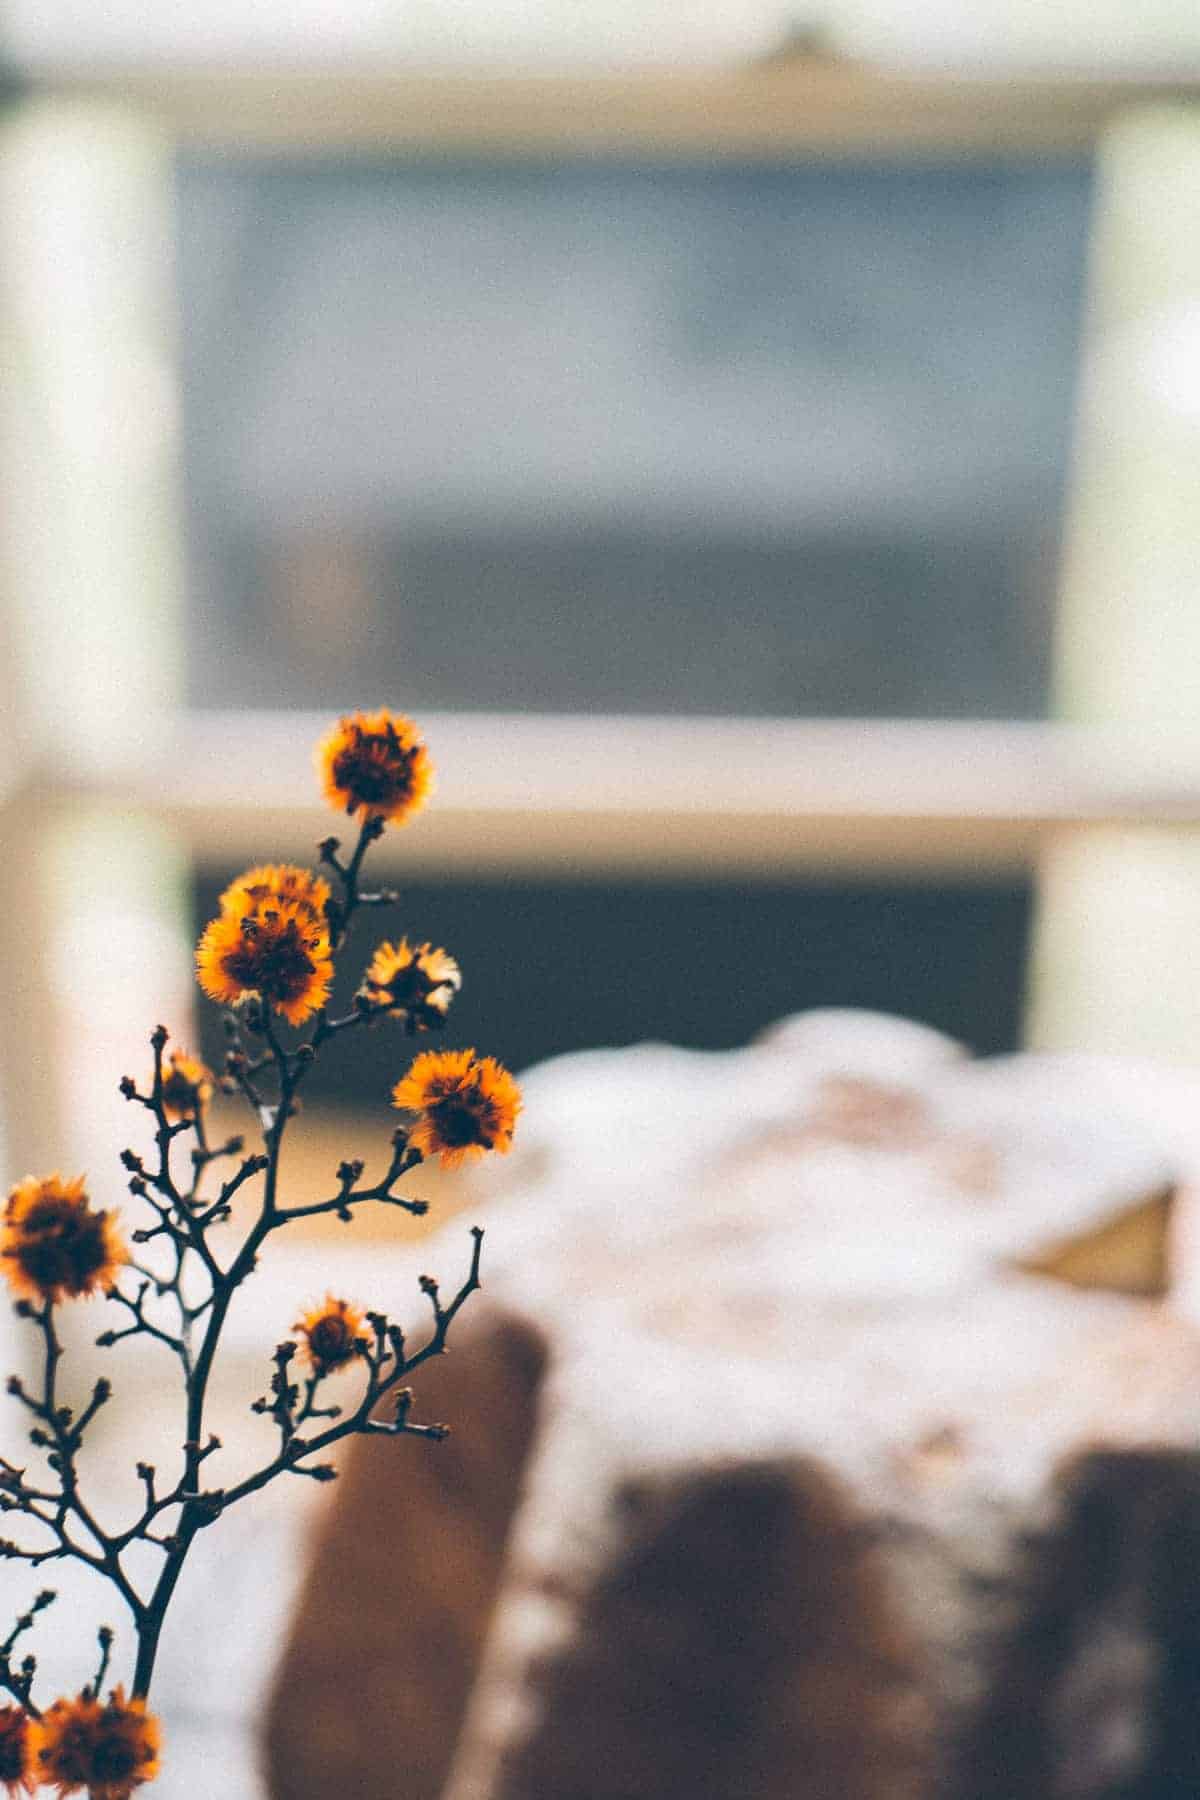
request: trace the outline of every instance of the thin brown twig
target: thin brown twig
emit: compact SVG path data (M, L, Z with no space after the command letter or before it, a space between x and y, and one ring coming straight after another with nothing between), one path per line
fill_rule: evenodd
M364 1379L351 1407L325 1402L323 1368L293 1377L294 1343L277 1347L269 1392L254 1408L273 1417L279 1436L277 1452L257 1469L225 1488L204 1486L205 1465L222 1446L208 1425L209 1389L226 1319L235 1294L252 1273L267 1237L298 1219L331 1214L347 1221L365 1204L389 1205L420 1216L428 1203L396 1192L397 1183L422 1160L402 1129L395 1132L388 1166L377 1181L363 1185L363 1163L352 1159L338 1166L336 1192L317 1202L289 1207L282 1198L280 1159L299 1090L324 1044L393 1010L360 995L352 1012L339 1019L318 1011L306 1037L289 1045L266 1005L251 999L226 1019L225 1087L243 1097L253 1112L263 1148L246 1153L241 1135L212 1145L202 1104L180 1118L167 1113L164 1058L168 1032L159 1025L152 1034L153 1074L148 1092L125 1076L120 1091L152 1117L154 1156L122 1152L131 1192L146 1203L153 1222L131 1234L149 1253L128 1263L135 1287L116 1282L108 1295L128 1321L96 1339L106 1347L142 1337L170 1351L180 1365L186 1406L181 1471L164 1485L152 1464L136 1464L143 1492L139 1509L120 1529L108 1530L83 1494L77 1458L86 1433L112 1391L102 1379L78 1415L58 1395L61 1354L52 1301L18 1303L18 1313L36 1326L42 1343L41 1387L32 1393L14 1376L8 1388L30 1417L29 1437L49 1470L49 1481L29 1480L24 1469L0 1457L0 1510L29 1518L41 1536L34 1544L0 1541L0 1556L34 1566L63 1557L79 1561L116 1587L131 1614L137 1646L132 1694L143 1699L149 1689L166 1614L196 1536L236 1504L284 1473L328 1481L336 1471L323 1455L354 1433L444 1437L446 1426L413 1422L408 1377L444 1349L453 1320L479 1284L483 1232L475 1227L469 1273L445 1306L433 1280L419 1283L433 1311L432 1327L421 1347L409 1354L402 1330L379 1313L369 1314L372 1336L356 1348ZM360 886L365 854L382 832L382 823L368 816L349 859L341 860L334 838L321 845L321 859L340 881L340 895L327 908L332 946L342 948L358 911L396 898ZM53 1596L45 1589L0 1646L0 1685L34 1716L34 1657L12 1665L14 1647ZM232 1254L219 1258L209 1234L234 1216L235 1202L259 1175L263 1179L255 1210ZM153 1546L163 1560L148 1593L136 1588L122 1558L141 1545ZM99 1666L88 1691L97 1697L107 1675L114 1634L102 1628ZM214 1164L241 1158L214 1192L207 1181ZM191 1134L187 1181L178 1174L176 1148ZM391 1399L391 1418L377 1417L381 1402ZM247 1034L261 1041L262 1051L247 1050Z

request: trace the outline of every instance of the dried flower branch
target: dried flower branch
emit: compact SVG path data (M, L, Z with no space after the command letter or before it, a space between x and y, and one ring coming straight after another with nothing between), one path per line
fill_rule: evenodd
M470 1050L421 1054L393 1090L393 1103L414 1118L394 1131L389 1163L379 1180L365 1183L361 1159L339 1163L326 1199L290 1204L281 1184L281 1149L307 1074L329 1041L386 1018L410 1035L440 1028L462 983L458 964L443 950L402 939L376 946L348 1015L332 1018L327 1004L335 963L359 911L395 902L395 894L361 886L365 857L390 822L403 823L423 805L433 783L429 756L411 720L384 711L340 720L317 749L325 794L361 822L348 858L335 837L320 845L321 875L286 863L256 866L230 885L197 947L197 977L203 992L224 1005L227 1048L219 1077L155 1028L149 1081L122 1078L121 1095L150 1116L153 1151L122 1150L128 1189L144 1218L127 1235L110 1210L94 1208L83 1177L30 1177L12 1189L0 1231L0 1265L16 1297L16 1312L36 1333L40 1374L33 1385L11 1376L7 1391L24 1408L39 1475L0 1457L0 1510L23 1523L21 1537L0 1540L0 1558L31 1565L74 1559L112 1585L130 1615L135 1651L130 1698L120 1685L102 1700L116 1634L101 1627L97 1671L79 1693L40 1710L33 1697L36 1657L16 1650L55 1595L43 1589L0 1644L0 1687L15 1704L0 1707L0 1787L12 1795L46 1783L65 1796L86 1788L92 1800L124 1800L160 1769L159 1728L146 1707L162 1631L183 1568L196 1538L232 1507L286 1473L324 1482L337 1474L327 1454L355 1433L444 1438L446 1426L413 1420L410 1376L443 1351L452 1322L479 1284L483 1231L473 1227L469 1267L449 1303L429 1276L418 1284L432 1313L415 1347L387 1316L332 1293L296 1318L293 1337L275 1346L267 1391L251 1404L276 1427L276 1449L256 1468L217 1486L208 1473L222 1445L210 1425L209 1388L230 1305L273 1234L297 1220L327 1214L349 1223L363 1205L380 1204L421 1216L427 1203L398 1190L405 1175L430 1155L448 1165L510 1145L521 1098L516 1084L499 1064ZM60 1398L58 1307L99 1292L118 1315L95 1341L106 1349L142 1337L177 1363L182 1387L181 1463L165 1481L147 1460L136 1465L143 1496L134 1517L111 1529L85 1496L77 1459L86 1434L113 1391L102 1377L78 1414ZM261 1147L247 1151L241 1135L212 1143L207 1112L216 1086L247 1104ZM232 1250L224 1232L244 1194L252 1210ZM147 1585L145 1545L161 1559ZM332 1402L325 1385L336 1376L342 1386Z

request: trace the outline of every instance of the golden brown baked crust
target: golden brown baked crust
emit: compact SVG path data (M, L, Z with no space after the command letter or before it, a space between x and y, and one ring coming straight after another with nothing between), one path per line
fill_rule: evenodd
M375 1438L358 1442L344 1464L335 1505L326 1510L269 1710L265 1750L271 1792L294 1797L344 1795L360 1800L435 1800L441 1792L485 1638L521 1476L534 1431L546 1349L535 1328L482 1306L456 1337L455 1352L439 1362L422 1382L422 1402L430 1417L454 1418L463 1427L431 1452L415 1440Z

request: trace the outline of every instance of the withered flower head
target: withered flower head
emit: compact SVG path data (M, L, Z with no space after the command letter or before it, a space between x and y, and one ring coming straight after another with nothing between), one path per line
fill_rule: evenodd
M328 1294L323 1302L302 1315L293 1327L303 1338L303 1351L315 1373L325 1375L345 1365L361 1352L359 1346L366 1333L365 1317L361 1311L342 1299Z
M327 928L323 920L318 920L306 902L272 899L243 914L223 913L207 925L196 951L197 976L204 993L217 1002L231 1006L250 994L256 994L296 1026L324 1005L334 972Z
M116 1223L108 1212L93 1210L81 1176L67 1182L57 1173L44 1178L28 1177L11 1190L0 1231L0 1254L8 1281L18 1295L28 1299L58 1301L65 1297L78 1298L112 1286L121 1265L128 1260L128 1251Z
M222 893L219 904L222 912L242 916L273 900L288 900L307 907L317 921L323 924L331 890L326 879L294 864L258 865L243 873Z
M207 1106L213 1094L213 1078L211 1072L203 1062L181 1050L173 1050L167 1060L163 1071L162 1088L163 1110L169 1118L180 1120L196 1118Z
M22 1708L10 1706L0 1706L0 1788L10 1800L15 1800L19 1793L33 1793L38 1778L35 1772L35 1753L38 1733L36 1724Z
M343 717L316 746L315 760L327 801L352 815L361 809L366 817L399 823L414 815L424 804L432 790L433 766L413 720L382 708L376 712Z
M417 1028L439 1023L445 1018L452 1000L461 988L461 975L458 964L444 951L426 943L411 945L403 937L398 944L384 943L378 947L364 977L363 988L368 998L376 1004L407 1013Z
M508 1152L521 1102L520 1088L508 1070L492 1057L478 1058L473 1050L442 1052L428 1051L417 1057L406 1075L393 1089L393 1105L420 1115L409 1131L409 1144L426 1156L437 1154L448 1169L491 1150Z
M160 1729L157 1720L147 1712L140 1698L126 1701L122 1687L116 1687L105 1704L87 1694L57 1700L41 1720L36 1758L40 1780L64 1797L86 1787L90 1800L127 1800L136 1787L153 1780L159 1771Z

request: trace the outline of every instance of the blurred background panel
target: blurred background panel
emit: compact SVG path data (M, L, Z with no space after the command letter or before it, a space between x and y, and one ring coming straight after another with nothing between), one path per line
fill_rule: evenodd
M497 1017L512 1061L652 1035L710 1048L739 1042L787 1010L837 1002L907 1011L984 1050L1105 1035L1096 977L1112 960L1112 928L1082 957L1078 897L1106 884L1065 848L1078 824L1157 826L1195 812L1188 746L1165 773L1153 730L1131 747L1061 723L1123 724L1119 669L1136 665L1138 601L1114 630L1084 568L1111 567L1120 472L1087 500L1088 446L1111 429L1121 396L1095 422L1080 382L1122 251L1104 253L1129 170L1174 158L1189 89L1168 21L1148 21L1138 57L1090 60L1069 12L1058 40L1073 76L1019 78L1033 14L987 22L952 74L934 14L878 58L886 8L833 9L798 20L767 6L717 7L705 33L650 15L642 55L620 63L627 14L602 8L568 57L550 6L532 59L517 27L462 8L454 56L433 56L416 13L364 6L332 37L316 12L148 24L138 7L53 16L15 4L6 15L16 72L5 140L11 599L26 804L50 803L45 924L19 984L77 1046L100 1010L111 1051L125 1030L104 957L81 979L75 945L96 938L68 876L71 842L104 844L119 896L152 885L159 898L105 915L105 941L158 945L136 968L184 1013L189 947L227 877L248 857L307 857L321 829L303 735L323 713L386 700L436 722L446 775L437 812L384 854L407 899L395 925L441 938L465 963L464 1034ZM77 1104L100 1064L85 1048L69 1083L17 1066L7 1082L16 1141L98 1133L113 1103ZM1167 98L1179 122L1148 159L1119 150L1136 110ZM326 1097L355 1105L370 1071L360 1057Z
M183 159L177 165L178 268L189 545L189 692L196 705L328 705L387 690L416 708L753 715L1016 717L1044 715L1090 199L1088 163L1011 159L885 167L863 162L411 161Z
M1039 717L1049 709L1055 585L1078 345L1092 176L1087 157L819 161L717 159L581 157L404 158L180 156L175 165L190 703L198 708L327 707L392 696L412 710L661 715L755 717ZM989 1051L1016 1045L1031 911L1027 879L822 878L821 870L628 875L595 867L405 884L404 925L452 946L469 978L453 1038L486 1042L519 1066L561 1050L654 1037L708 1047L730 1045L804 1004L860 1004L909 1011ZM343 1062L345 1097L361 1092L379 1047L369 1042ZM200 869L198 924L228 875Z
M301 741L279 723L385 699L440 723L448 766L441 813L392 854L414 929L445 937L467 966L464 1030L493 1011L513 1060L652 1034L710 1047L737 1042L788 1009L837 1001L910 1011L983 1048L1105 1038L1104 988L1132 994L1140 981L1095 896L1123 892L1091 827L1170 829L1176 888L1197 804L1187 730L1164 751L1155 724L1159 680L1184 667L1180 576L1192 543L1164 449L1148 501L1136 396L1176 394L1196 276L1153 206L1154 170L1185 169L1200 29L1175 9L1062 8L853 5L801 9L730 0L683 22L674 8L452 7L207 7L176 19L136 4L45 9L10 0L0 19L12 71L4 150L7 556L18 771L9 820L54 818L39 847L42 908L15 973L23 1007L79 1046L97 1010L122 1042L110 957L79 956L80 943L156 944L135 970L186 1010L188 943L244 855L306 856L320 827ZM16 1059L4 1082L16 1147L107 1113L77 1104L100 1059L81 1049L69 1081ZM69 878L72 832L111 869L102 931ZM635 759L606 763L622 719L644 724ZM1135 313L1142 347L1114 380L1111 321L1129 340ZM1164 1006L1153 1041L1193 1041ZM1122 1005L1121 1030L1147 1030L1145 1009ZM348 1063L341 1099L354 1101L365 1069ZM1124 700L1123 670L1138 670L1139 708ZM486 818L506 778L501 824Z

